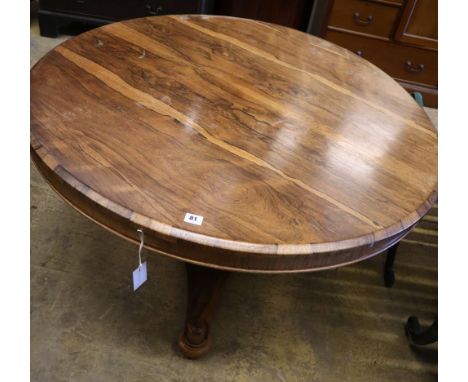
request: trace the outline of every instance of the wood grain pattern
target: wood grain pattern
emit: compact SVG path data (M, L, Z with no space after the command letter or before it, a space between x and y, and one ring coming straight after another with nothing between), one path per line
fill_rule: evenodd
M437 196L437 135L426 115L400 86L373 65L346 50L319 38L273 24L219 16L160 16L111 24L71 39L49 53L31 71L31 155L42 174L69 203L100 224L130 240L137 240L136 228L144 227L148 247L197 264L242 271L287 272L328 268L363 259L381 251L400 239L426 213ZM186 212L204 216L203 225L195 226L183 222Z

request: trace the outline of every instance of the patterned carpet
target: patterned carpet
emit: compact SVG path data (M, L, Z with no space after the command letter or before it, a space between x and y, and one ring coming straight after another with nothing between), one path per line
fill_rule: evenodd
M436 204L422 220L411 232L403 241L409 244L421 245L427 247L437 248L437 240L438 232L437 228L438 220L438 205Z
M396 281L393 288L384 288L382 273L384 254L351 266L328 271L291 275L265 275L233 274L229 280L213 329L213 349L207 357L195 362L185 360L175 351L174 343L183 320L186 288L183 263L147 252L149 280L136 294L132 292L130 274L135 265L136 247L99 227L73 210L51 191L35 169L31 166L31 381L291 381L406 381L437 381L437 345L421 349L409 346L402 326L409 315L419 315L422 324L430 324L437 315L437 205L401 243L395 263ZM31 64L62 40L31 37ZM437 125L437 111L428 109L428 113Z

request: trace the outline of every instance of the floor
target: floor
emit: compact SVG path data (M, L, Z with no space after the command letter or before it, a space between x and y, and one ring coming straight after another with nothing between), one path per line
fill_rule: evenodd
M433 215L401 244L396 263L396 285L390 289L383 287L382 275L383 255L358 264L330 271L282 276L235 274L229 279L214 325L212 353L197 361L189 361L181 357L175 347L175 340L183 321L186 291L183 263L146 252L149 269L149 281L136 293L132 292L131 273L137 263L137 247L104 230L79 214L58 197L31 165L31 381L262 381L437 381L437 347L419 349L409 346L402 326L411 313L420 316L423 324L429 324L437 315L437 219ZM31 22L31 64L63 39L38 38L37 22ZM428 111L437 125L437 110Z

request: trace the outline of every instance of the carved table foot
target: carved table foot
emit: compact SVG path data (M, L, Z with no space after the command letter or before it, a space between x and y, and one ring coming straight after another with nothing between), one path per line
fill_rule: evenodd
M420 326L418 318L414 316L409 317L405 326L406 333L409 339L411 344L418 345L427 345L438 341L438 319L434 320L431 326L423 330Z
M219 301L226 279L229 274L228 272L194 265L186 263L186 267L188 287L187 312L185 324L179 336L178 342L178 346L183 355L188 358L193 359L199 358L209 350L210 344L210 329L213 316Z

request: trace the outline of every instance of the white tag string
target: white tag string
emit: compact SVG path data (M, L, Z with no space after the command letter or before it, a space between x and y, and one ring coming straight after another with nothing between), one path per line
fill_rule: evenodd
M139 267L143 266L142 265L141 257L141 253L144 245L144 233L142 229L138 229L137 232L139 233L140 239L140 243L138 253L139 263Z
M135 292L141 285L147 281L147 261L146 261L142 263L141 254L144 244L144 233L142 229L137 229L138 234L139 232L140 242L138 252L138 258L139 264L137 268L133 271L133 288Z

